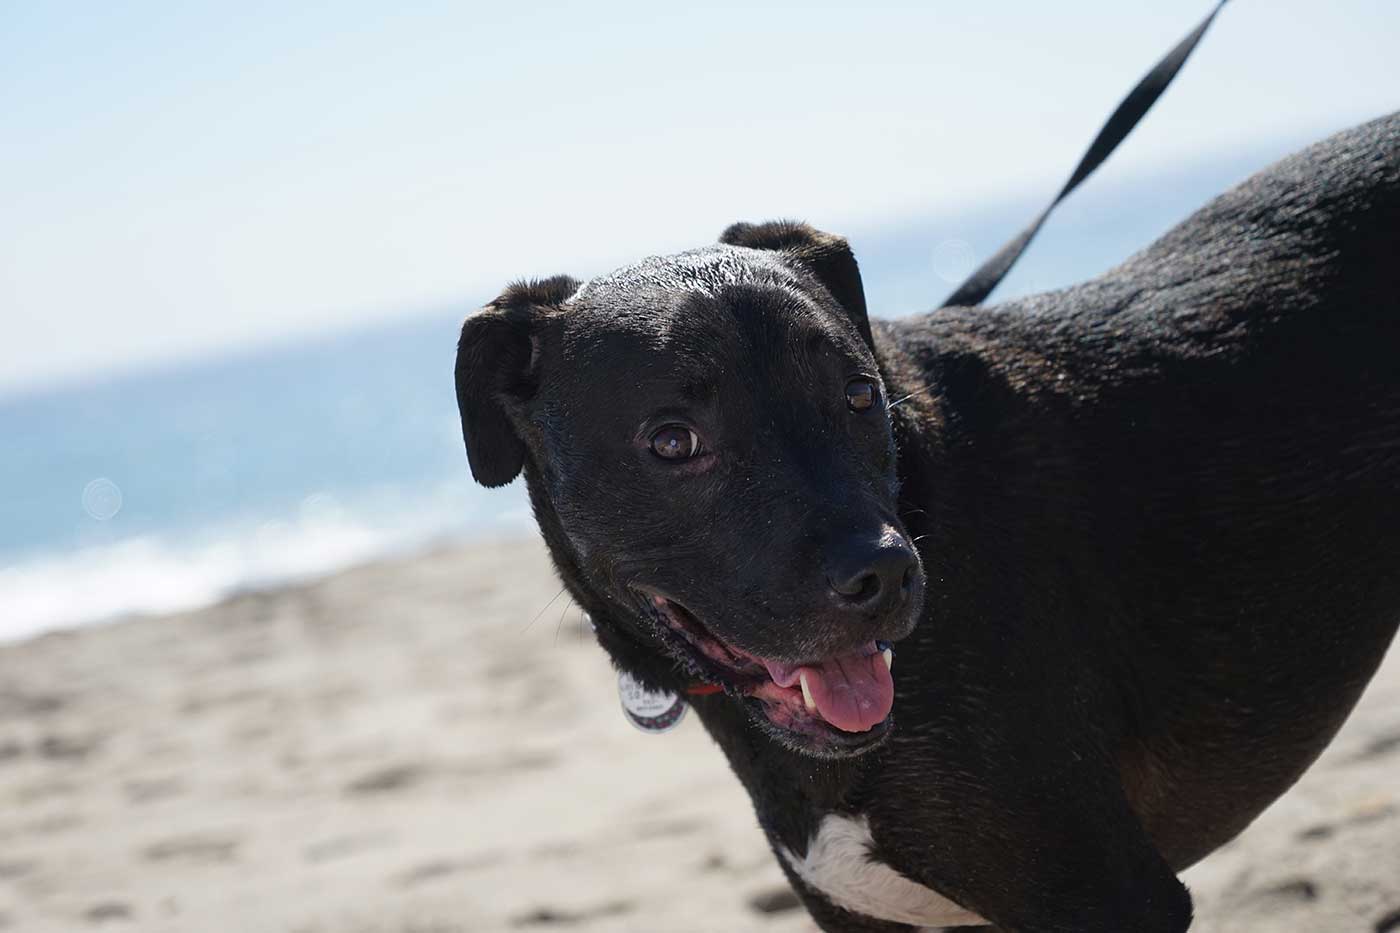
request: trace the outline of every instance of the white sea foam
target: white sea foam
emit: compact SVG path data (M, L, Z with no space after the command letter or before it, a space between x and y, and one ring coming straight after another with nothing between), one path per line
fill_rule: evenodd
M442 497L429 497L412 510L375 510L378 519L353 516L327 495L309 496L291 519L249 523L183 538L137 537L59 554L34 557L0 567L0 641L14 640L49 630L111 620L125 615L175 612L208 605L236 590L308 579L353 564L419 547L434 539L525 531L529 513L520 507L500 510L465 523Z

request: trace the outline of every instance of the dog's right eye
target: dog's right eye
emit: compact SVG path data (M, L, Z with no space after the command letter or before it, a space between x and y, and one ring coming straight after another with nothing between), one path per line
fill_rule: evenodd
M850 381L845 388L848 408L852 411L857 412L865 411L873 407L878 395L878 389L874 382L868 379L861 378Z
M671 424L662 427L652 434L650 440L650 448L655 455L665 460L681 460L695 456L700 450L700 441L694 431L683 425Z

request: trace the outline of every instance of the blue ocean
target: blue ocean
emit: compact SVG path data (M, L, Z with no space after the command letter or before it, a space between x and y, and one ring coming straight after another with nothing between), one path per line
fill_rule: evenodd
M499 491L474 487L466 469L451 375L461 317L490 295L467 295L459 307L397 318L390 324L0 398L0 640L137 613L196 608L237 590L305 578L348 565L445 541L528 533L532 521L520 482ZM1281 145L1156 177L1096 179L1060 209L995 298L1060 287L1101 272L1145 245L1206 200L1293 147ZM870 306L877 315L894 316L935 307L972 268L1027 222L1041 204L1029 200L1000 204L964 216L906 220L867 230L847 230L861 265ZM697 246L712 232L697 230Z

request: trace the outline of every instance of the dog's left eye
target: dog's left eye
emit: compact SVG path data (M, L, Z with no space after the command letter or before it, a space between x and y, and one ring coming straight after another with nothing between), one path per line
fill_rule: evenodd
M700 450L700 441L695 432L684 425L673 424L662 427L652 434L650 440L650 448L656 456L669 460L681 460L695 456Z
M846 387L846 396L848 408L853 411L859 412L867 410L873 407L878 397L878 389L873 381L866 379L856 379L849 382Z

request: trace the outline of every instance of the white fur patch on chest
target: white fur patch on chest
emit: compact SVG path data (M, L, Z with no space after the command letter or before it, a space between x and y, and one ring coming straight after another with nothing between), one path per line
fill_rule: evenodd
M795 873L810 887L820 892L836 905L850 911L886 921L934 927L985 924L981 918L927 887L910 880L888 865L870 858L873 840L866 816L853 817L830 813L824 816L802 859L786 848L781 849L782 856Z

